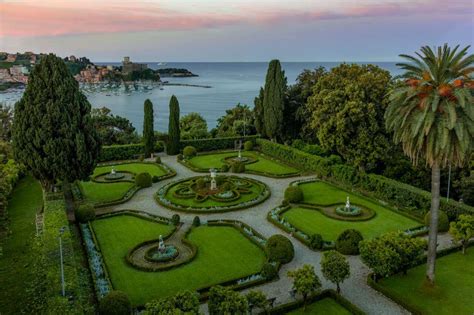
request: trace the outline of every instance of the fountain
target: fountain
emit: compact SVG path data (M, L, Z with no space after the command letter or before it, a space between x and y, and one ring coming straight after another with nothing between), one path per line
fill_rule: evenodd
M358 206L351 205L349 196L347 196L345 206L340 206L335 209L336 214L340 215L341 216L346 216L353 217L358 216L362 214L362 212L361 208L357 207Z
M120 172L116 172L115 168L113 165L109 174L105 175L105 180L110 181L118 180L124 178L125 176L125 174Z

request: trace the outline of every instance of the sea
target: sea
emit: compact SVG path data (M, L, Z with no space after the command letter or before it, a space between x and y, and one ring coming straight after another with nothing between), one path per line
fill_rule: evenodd
M263 86L268 65L266 62L170 62L166 63L148 62L148 67L153 69L164 68L184 68L199 76L195 77L174 78L161 78L170 83L193 85L197 86L166 86L145 91L121 92L110 92L102 89L84 91L91 105L96 108L105 107L111 109L112 114L125 117L130 120L138 132L141 133L143 122L143 104L146 99L150 99L154 106L154 114L155 130L162 131L167 131L169 111L169 99L174 94L179 100L181 116L196 111L206 119L209 129L216 127L218 118L225 114L227 109L231 108L238 104L246 104L253 108L254 98L258 95L260 87ZM288 84L293 84L300 73L305 69L314 69L321 66L330 69L341 63L335 62L282 62L282 67L285 72ZM0 93L0 102L13 106L15 102L21 98L24 89L15 89ZM394 62L364 62L375 64L388 71L394 76L402 74ZM117 62L94 62L100 65L121 65ZM210 88L198 87L199 86L210 86Z

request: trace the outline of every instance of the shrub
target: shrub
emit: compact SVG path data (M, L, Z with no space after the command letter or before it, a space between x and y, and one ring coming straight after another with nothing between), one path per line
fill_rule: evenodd
M159 176L154 175L152 178L152 183L157 183L159 180Z
M130 301L128 297L124 292L118 291L113 291L108 294L100 301L99 306L99 314L104 315L127 315L131 314L131 305Z
M141 173L135 176L135 183L138 187L142 188L151 187L152 185L152 178L150 174L146 172L145 173Z
M450 224L449 221L447 214L443 211L439 210L438 225L438 232L447 232L449 229ZM430 224L430 215L431 211L428 211L425 216L424 219L425 224L428 228Z
M285 198L282 202L283 207L284 206L288 206L289 204L288 200L286 199Z
M202 178L198 178L196 181L196 185L198 189L200 189L205 188L206 184L206 181Z
M251 141L249 140L245 142L244 145L244 150L247 151L251 151L253 149L254 145L255 144Z
M265 263L262 269L262 276L266 278L264 279L270 280L274 279L278 274L278 271L276 267L271 263Z
M183 150L183 154L185 158L191 158L195 156L196 156L197 152L196 148L192 146L186 146Z
M228 172L230 167L228 164L223 164L221 168L221 171L224 172Z
M161 164L162 160L161 162L161 157L157 156L155 159L155 163L160 164Z
M284 264L290 262L294 257L294 249L293 245L290 240L286 237L282 235L277 234L270 237L267 241L265 247L265 251L267 255L269 260L272 261L280 262Z
M245 164L241 162L234 162L233 164L232 162L231 171L234 173L241 173L245 172Z
M215 181L216 179L216 184L219 186L223 184L225 182L226 178L225 176L216 176Z
M183 158L183 154L178 154L177 156L177 160L180 161L182 161L184 157Z
M95 219L95 211L94 207L90 204L83 204L76 208L75 213L76 220L80 223L86 223Z
M174 225L178 225L180 222L180 216L178 214L174 214L171 219L172 224Z
M198 227L201 225L201 224L199 216L195 216L193 220L193 226Z
M101 162L115 160L125 160L132 159L141 154L143 154L144 150L144 146L141 142L140 144L117 145L107 146L103 146L97 162Z
M145 159L143 154L139 156L139 161L144 161L144 159Z
M233 149L235 148L235 141L243 140L241 136L236 137L230 137L212 138L202 139L180 140L180 147L183 148L186 146L194 146L199 152L220 150ZM252 136L248 136L244 137L244 140L249 140L254 142L259 137L254 135Z
M313 249L321 250L323 246L323 239L321 235L319 234L314 234L309 237L309 246L312 250Z
M303 193L302 189L298 186L290 186L285 190L285 194L284 195L286 200L289 202L295 203L303 201Z
M222 186L223 187L221 187L223 191L229 191L231 188L231 186L229 182L225 182Z
M359 255L359 242L363 240L363 236L359 231L352 229L347 229L341 233L338 237L336 241L336 250L343 254L348 255Z

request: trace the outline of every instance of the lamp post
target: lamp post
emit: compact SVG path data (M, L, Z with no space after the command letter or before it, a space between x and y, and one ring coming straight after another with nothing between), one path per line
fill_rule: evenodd
M59 231L59 237L60 255L60 262L61 276L62 294L63 298L65 295L65 289L64 272L63 259L62 242L62 238L61 238L65 230L65 227L61 227Z

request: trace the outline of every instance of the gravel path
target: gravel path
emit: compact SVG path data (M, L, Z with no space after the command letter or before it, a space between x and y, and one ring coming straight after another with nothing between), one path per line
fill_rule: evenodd
M279 206L283 199L284 189L296 178L277 179L248 174L241 175L262 181L269 186L272 194L268 200L261 204L249 209L231 212L205 215L200 214L201 220L212 219L234 219L242 221L248 224L268 238L274 234L283 234L289 237L295 247L295 258L280 269L280 280L251 288L261 290L270 298L276 297L275 306L295 300L290 294L292 285L290 280L287 276L287 271L301 267L304 263L313 265L322 282L323 289L336 287L332 284L326 281L320 271L320 260L322 256L321 252L312 251L285 232L268 222L266 218L268 211L275 207ZM358 256L348 256L351 268L351 276L341 286L342 295L368 314L410 314L407 310L368 286L365 282L370 271L362 262ZM100 213L111 212L126 209L131 209L145 211L150 213L169 217L176 213L180 215L182 221L189 224L196 215L177 212L158 205L154 200L153 195L160 187L169 182L193 176L197 174L177 162L175 156L161 155L162 162L176 170L178 176L156 183L152 187L140 190L130 201L113 207L100 209ZM438 241L442 249L451 246L451 240L448 234L440 234ZM315 176L305 176L297 179L311 178Z

